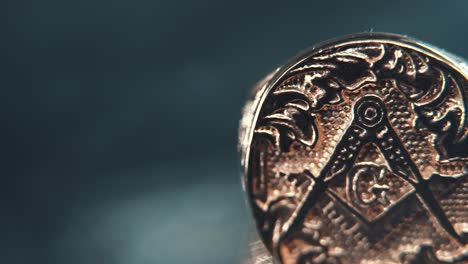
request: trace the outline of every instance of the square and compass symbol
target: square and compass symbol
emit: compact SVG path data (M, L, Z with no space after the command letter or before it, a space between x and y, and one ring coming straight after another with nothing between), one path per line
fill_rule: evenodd
M404 37L382 34L366 34L325 44L306 53L299 59L275 72L258 85L256 94L246 111L241 143L245 177L245 188L250 198L259 233L273 256L281 263L404 263L410 258L426 264L429 259L445 263L466 263L468 256L466 249L468 239L467 210L468 185L467 174L468 154L463 149L468 141L468 122L466 109L468 104L466 69L457 66L442 54Z
M374 143L369 143L364 145L351 169L347 173L335 178L331 180L327 191L337 198L353 212L359 214L360 218L364 219L369 223L384 215L393 206L403 201L405 197L414 192L414 187L409 183L392 172L380 150Z

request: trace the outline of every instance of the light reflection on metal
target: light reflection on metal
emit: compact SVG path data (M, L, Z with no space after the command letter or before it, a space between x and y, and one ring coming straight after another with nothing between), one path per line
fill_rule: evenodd
M245 107L240 130L240 146L244 171L243 183L251 205L259 233L272 258L259 263L270 263L275 259L282 263L445 263L462 262L468 259L467 235L468 231L467 126L468 74L460 59L403 36L380 33L366 33L350 36L318 45L269 75L255 87L252 100Z

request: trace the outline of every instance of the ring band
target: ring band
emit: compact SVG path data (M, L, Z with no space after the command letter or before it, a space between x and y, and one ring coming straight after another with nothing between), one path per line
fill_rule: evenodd
M468 66L464 61L453 55L404 36L384 33L363 33L329 41L316 46L274 71L255 86L252 99L246 104L240 126L239 145L243 169L243 186L249 200L259 235L270 254L270 259L263 253L257 255L251 263L304 263L466 263L468 259L468 176L468 123L466 109L468 101Z

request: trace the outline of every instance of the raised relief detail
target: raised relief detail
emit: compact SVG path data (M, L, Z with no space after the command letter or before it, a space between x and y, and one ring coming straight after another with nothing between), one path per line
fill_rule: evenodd
M364 42L346 42L316 51L286 72L270 89L260 109L249 151L247 187L261 236L274 257L284 263L461 263L468 260L467 236L468 232L467 129L466 105L468 82L465 75L431 52L384 39Z

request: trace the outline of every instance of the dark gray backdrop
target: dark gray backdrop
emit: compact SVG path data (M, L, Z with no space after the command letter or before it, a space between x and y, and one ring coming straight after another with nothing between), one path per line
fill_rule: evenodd
M88 0L74 1L52 0L12 0L7 2L1 45L2 120L0 149L2 154L0 230L1 240L0 263L122 264L173 263L239 263L248 237L247 230L249 215L240 186L238 158L236 151L237 129L241 108L251 86L262 76L300 51L317 42L349 33L367 31L385 31L411 35L468 58L468 1L333 1L212 1Z

